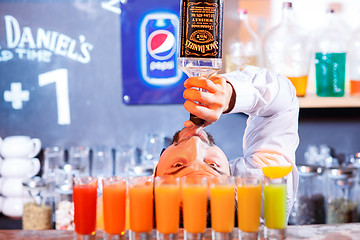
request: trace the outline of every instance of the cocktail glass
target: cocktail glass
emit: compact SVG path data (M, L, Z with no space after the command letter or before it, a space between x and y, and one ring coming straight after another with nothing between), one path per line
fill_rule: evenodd
M126 204L126 200L127 182L126 178L120 177L107 177L102 180L103 186L103 203L104 225L104 229L105 233L104 235L104 239L109 240L114 240L125 239L124 234L125 234Z
M268 239L285 239L285 229L287 224L286 217L287 206L286 205L286 178L272 178L272 179L265 177L264 184L264 208L265 230L265 237Z
M156 218L157 240L173 240L178 239L178 232L180 217L180 201L181 197L180 186L180 179L170 176L166 176L162 177L156 177L154 181L155 187L155 214Z
M189 240L197 240L204 239L204 234L206 229L207 211L208 185L208 178L201 176L186 176L181 179L182 197L183 216L184 232L184 239Z
M84 240L91 239L95 239L96 227L96 216L97 194L97 178L86 176L88 177L83 176L79 177L75 177L73 180L73 191L74 213L74 219L75 225L76 239L80 239Z
M133 240L148 240L152 239L153 219L153 177L145 176L140 177L131 177L129 180L129 188L130 222L130 239Z
M260 178L256 176L252 176L240 176L236 178L237 192L238 219L238 223L239 233L240 239L249 240L254 240L258 239L258 233L260 224L261 206L262 184Z
M224 176L217 176L210 179L210 202L211 216L212 238L215 240L223 240L232 239L232 233L234 228L235 212L235 178L230 176L222 175Z

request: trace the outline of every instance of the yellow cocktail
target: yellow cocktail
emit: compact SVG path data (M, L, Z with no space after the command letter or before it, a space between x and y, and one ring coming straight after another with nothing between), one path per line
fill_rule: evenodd
M210 195L211 217L211 226L213 231L217 233L232 233L234 227L235 211L235 182L233 177L225 176L219 176L211 179L210 190Z

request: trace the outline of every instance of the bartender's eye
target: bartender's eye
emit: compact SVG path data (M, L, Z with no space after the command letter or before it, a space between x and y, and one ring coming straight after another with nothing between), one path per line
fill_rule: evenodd
M212 167L220 167L214 162L208 162L207 164Z
M175 162L177 163L173 164L173 167L179 167L183 166L183 163L179 162Z

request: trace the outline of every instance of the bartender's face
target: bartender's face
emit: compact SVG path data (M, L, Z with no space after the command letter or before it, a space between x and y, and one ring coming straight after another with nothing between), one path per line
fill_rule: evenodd
M227 157L221 149L215 145L211 136L203 130L203 127L194 125L191 121L186 121L184 125L186 127L174 135L173 143L164 151L160 157L157 167L156 176L160 176L171 175L175 177L180 177L192 175L212 176L223 175L230 175L229 165Z

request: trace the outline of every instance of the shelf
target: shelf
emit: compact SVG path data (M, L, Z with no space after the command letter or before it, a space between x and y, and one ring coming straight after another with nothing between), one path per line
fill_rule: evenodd
M312 95L311 95L303 97L299 97L299 104L300 108L360 108L360 97L353 97L349 96L339 97L320 97Z

